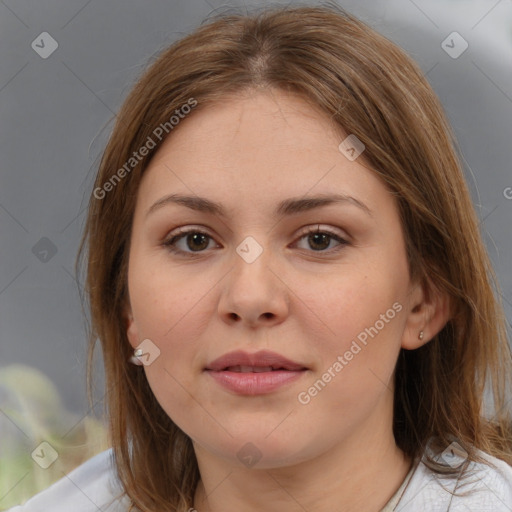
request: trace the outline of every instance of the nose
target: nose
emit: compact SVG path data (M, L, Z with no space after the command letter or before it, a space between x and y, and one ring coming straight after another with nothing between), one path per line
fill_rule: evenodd
M233 260L233 268L223 281L224 285L218 307L218 312L223 321L231 325L236 324L245 325L252 328L276 325L284 321L288 314L289 308L289 290L282 278L276 264L272 262L268 251L264 250L255 261L249 262L245 260L235 252Z

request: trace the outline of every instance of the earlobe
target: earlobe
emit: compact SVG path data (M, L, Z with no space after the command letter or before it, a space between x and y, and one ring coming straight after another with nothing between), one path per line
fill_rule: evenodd
M426 344L443 329L446 324L450 319L451 315L450 299L447 294L437 289L430 283L426 283L422 285L418 284L413 296L414 302L411 301L412 306L409 312L402 338L402 348L409 350L414 350Z

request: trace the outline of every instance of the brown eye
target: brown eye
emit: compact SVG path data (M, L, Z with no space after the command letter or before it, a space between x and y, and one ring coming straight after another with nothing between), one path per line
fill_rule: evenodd
M337 234L326 230L320 231L318 228L314 230L311 229L303 234L299 239L300 240L307 239L307 247L301 247L302 249L311 250L315 252L328 253L334 252L343 249L344 246L349 245L349 242ZM336 242L338 246L330 247L332 241Z
M211 236L206 233L196 230L187 230L173 236L161 244L174 253L178 253L188 255L193 255L193 253L199 253L204 252L204 250L208 248L210 241L213 240Z
M196 250L196 249L200 250L206 248L208 245L208 235L201 233L186 234L187 247L192 250Z
M323 250L329 247L331 236L325 233L313 233L308 235L308 241L311 247L315 250Z

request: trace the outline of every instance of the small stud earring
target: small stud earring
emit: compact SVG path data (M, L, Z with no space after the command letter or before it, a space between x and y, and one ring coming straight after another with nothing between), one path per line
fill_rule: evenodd
M424 334L423 330L422 332L421 330L419 334L419 339L422 340L423 340Z
M143 355L143 350L139 348L139 349L134 350L133 355L130 359L129 361L133 364L139 366L143 365L143 362L138 358Z

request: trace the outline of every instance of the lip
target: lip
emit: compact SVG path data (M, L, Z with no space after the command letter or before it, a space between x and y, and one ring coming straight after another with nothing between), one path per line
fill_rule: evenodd
M308 369L303 365L274 352L268 351L260 351L252 354L242 351L235 351L226 354L208 364L205 370L217 383L235 393L246 395L256 395L270 393L302 377ZM268 367L277 368L270 371L244 372L229 370L229 368L237 366Z
M233 366L252 366L282 368L291 371L295 371L307 369L304 365L289 359L275 352L264 350L254 353L250 353L239 350L225 354L211 362L206 366L206 370L221 371Z

